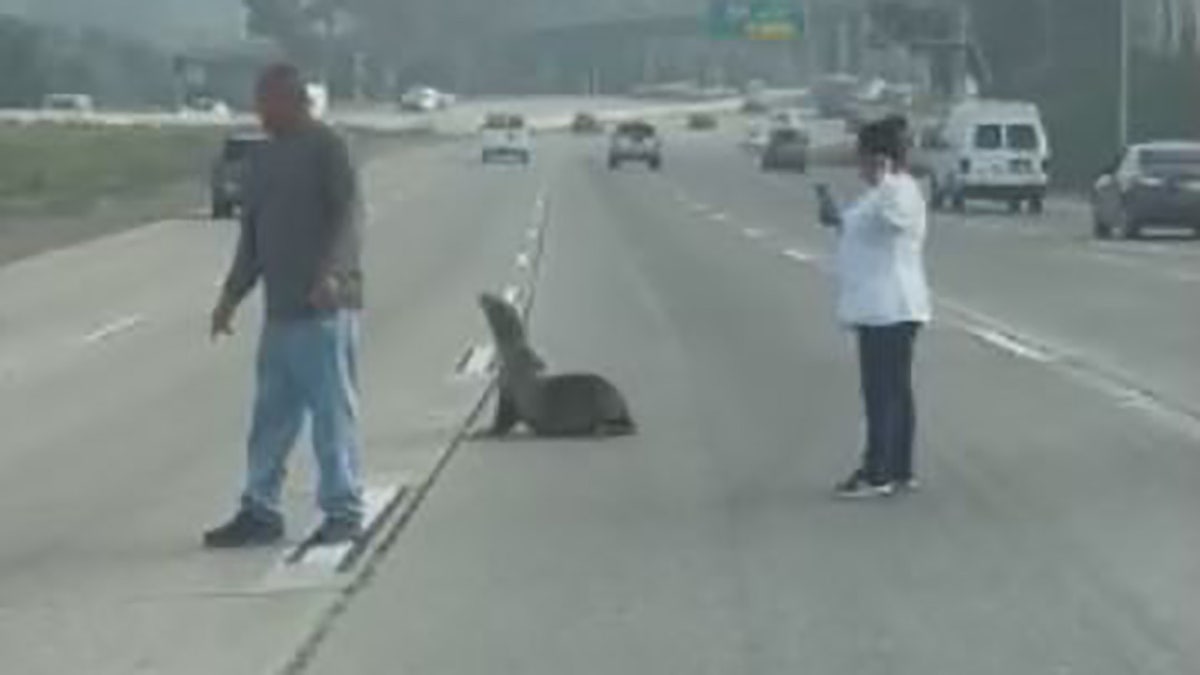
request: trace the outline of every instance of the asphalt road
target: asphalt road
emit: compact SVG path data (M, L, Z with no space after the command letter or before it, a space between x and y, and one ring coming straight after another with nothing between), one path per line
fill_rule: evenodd
M0 673L270 673L286 666L313 673L698 673L1191 675L1199 671L1200 505L1200 386L1193 353L1200 340L1200 246L1190 241L1091 243L1085 211L1060 201L1038 220L985 211L936 219L929 252L940 316L920 342L921 493L883 502L847 504L830 500L829 489L855 462L861 427L851 340L833 325L827 235L814 225L810 178L760 174L728 125L716 135L669 130L666 171L605 170L600 139L543 136L532 167L479 166L470 141L397 152L372 163L366 378L368 478L372 485L430 486L388 550L372 552L355 572L297 579L280 565L281 550L214 555L198 548L199 531L228 514L240 474L256 307L247 307L234 341L214 348L204 340L205 316L233 241L228 224L169 222L0 268L0 557ZM526 299L536 272L533 337L554 368L605 373L626 392L643 429L638 437L606 442L476 441L444 454L484 387L477 364L485 329L472 298L479 289L511 290ZM288 496L294 539L313 517L305 447ZM821 175L847 196L855 184L844 171Z
M832 675L962 673L1193 673L1200 669L1199 584L1200 441L1195 417L1164 412L1197 401L1194 347L1200 343L1200 306L1194 287L1200 252L1193 241L1096 247L1083 238L1088 220L1067 202L1037 221L985 214L938 219L930 256L943 317L921 340L921 494L882 503L847 504L831 501L828 488L854 463L860 426L850 341L831 324L830 288L821 263L830 242L812 223L814 208L805 179L760 175L725 135L694 139L676 133L664 174L607 171L588 142L557 142L541 161L553 168L551 221L532 332L554 366L605 372L627 391L643 424L638 438L605 443L517 441L465 445L380 570L319 649L311 673L823 673ZM1131 399L1109 373L1118 372L1159 399ZM830 175L843 192L853 184L844 173Z

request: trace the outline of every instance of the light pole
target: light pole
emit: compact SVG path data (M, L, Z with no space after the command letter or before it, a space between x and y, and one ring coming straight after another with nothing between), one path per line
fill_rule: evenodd
M1124 152L1129 140L1130 102L1130 62L1128 0L1117 0L1119 16L1119 71L1118 78L1119 82L1118 103L1118 150Z

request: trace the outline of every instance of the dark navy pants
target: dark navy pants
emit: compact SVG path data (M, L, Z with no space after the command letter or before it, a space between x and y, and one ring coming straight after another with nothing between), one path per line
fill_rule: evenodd
M862 470L867 480L878 484L893 481L904 481L913 477L913 450L916 427L916 416L912 378L914 345L921 324L912 322L879 326L861 326L857 327L862 391L867 424L866 442Z

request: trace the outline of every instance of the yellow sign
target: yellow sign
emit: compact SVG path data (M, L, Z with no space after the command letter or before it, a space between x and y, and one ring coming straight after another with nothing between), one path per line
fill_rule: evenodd
M779 40L791 40L797 37L796 25L789 21L780 21L765 23L749 23L746 27L746 34L749 39L754 40L772 41Z

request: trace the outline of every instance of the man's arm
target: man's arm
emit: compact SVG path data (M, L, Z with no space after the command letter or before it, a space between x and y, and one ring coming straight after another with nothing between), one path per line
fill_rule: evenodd
M261 264L258 257L252 210L245 210L242 215L240 233L236 253L223 285L220 303L233 307L239 305L255 286L261 275Z
M360 207L358 178L346 142L339 136L330 131L330 139L322 156L326 203L328 222L325 232L325 241L321 242L321 264L318 277L334 276L355 270L341 269L356 254L351 248L357 245L357 221Z

